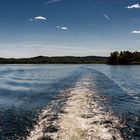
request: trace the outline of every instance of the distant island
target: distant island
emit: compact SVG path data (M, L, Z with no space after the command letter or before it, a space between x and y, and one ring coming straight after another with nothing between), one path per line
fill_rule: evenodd
M113 65L129 65L138 64L139 66L140 62L140 52L134 51L136 52L123 51L119 52L115 51L116 52L111 53L110 57L108 58L107 63Z
M13 58L0 58L0 64L102 64L107 63L108 57L93 56L79 57L70 56L56 57L52 57L40 56L36 56L38 57L26 58L21 58L17 59Z

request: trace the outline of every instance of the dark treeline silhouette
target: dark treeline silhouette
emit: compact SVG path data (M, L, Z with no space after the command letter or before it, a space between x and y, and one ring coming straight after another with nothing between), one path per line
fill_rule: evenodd
M39 57L25 58L21 58L17 59L11 58L0 58L0 64L91 64L102 63L106 63L108 58L106 57L95 56L79 57L68 56L60 57L53 57L37 56Z
M123 64L121 65L126 64L140 64L140 52L135 51L135 52L124 51L118 52L116 51L112 53L111 54L108 60L108 64L115 64L113 65L118 64Z

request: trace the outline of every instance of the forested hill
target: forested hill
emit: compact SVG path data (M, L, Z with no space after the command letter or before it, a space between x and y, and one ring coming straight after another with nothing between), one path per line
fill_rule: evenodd
M17 59L11 58L0 58L0 64L91 64L106 63L108 58L108 57L93 56L81 57L66 56L62 57L51 57L41 56L37 56L39 57L25 58L21 58Z
M108 64L114 64L112 65L122 64L120 65L129 64L140 64L140 52L135 51L135 52L124 51L118 52L116 51L112 53L111 54L108 60Z

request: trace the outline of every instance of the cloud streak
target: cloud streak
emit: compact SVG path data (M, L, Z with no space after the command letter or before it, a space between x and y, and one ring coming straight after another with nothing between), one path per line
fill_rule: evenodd
M57 29L64 30L68 30L68 28L64 26L60 27L61 26L57 26Z
M42 16L38 16L33 18L36 20L47 20L47 18Z
M37 16L35 17L30 19L30 21L38 21L36 20L42 21L40 20L45 21L48 19L45 17L41 16Z
M60 2L63 0L50 0L46 2L45 5L48 5Z
M133 4L135 5L128 6L125 8L132 9L136 9L140 8L140 4Z
M105 18L110 21L111 20L109 16L104 13L102 13Z
M107 14L103 13L102 12L103 17L107 20L108 20L109 23L112 24L113 27L116 28L117 28L117 25L113 23L111 19Z
M134 31L130 32L133 34L140 34L140 30L136 30Z

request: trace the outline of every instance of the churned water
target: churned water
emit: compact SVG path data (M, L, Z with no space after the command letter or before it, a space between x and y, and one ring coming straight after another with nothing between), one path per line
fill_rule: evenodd
M34 140L39 139L70 140L74 139L81 140L97 140L109 140L113 139L124 140L140 140L140 66L120 66L98 65L1 65L0 68L0 140Z

